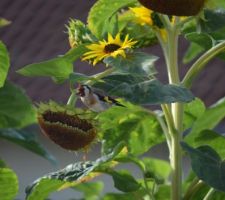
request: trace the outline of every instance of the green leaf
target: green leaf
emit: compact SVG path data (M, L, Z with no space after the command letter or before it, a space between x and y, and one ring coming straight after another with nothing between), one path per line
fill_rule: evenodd
M74 84L75 83L80 83L84 82L92 80L90 81L96 81L96 78L89 76L86 75L81 73L73 73L71 74L70 74L69 78L70 82Z
M123 143L119 143L113 150L112 152L107 155L103 156L95 161L79 162L72 164L68 165L67 167L56 172L53 172L46 175L38 179L34 182L28 187L26 188L27 200L45 200L52 192L61 190L69 187L73 187L81 182L86 178L91 177L91 173L96 171L103 166L112 161L115 156L120 153L124 145Z
M133 193L117 194L119 193L108 193L110 194L106 194L103 198L102 200L137 200L137 198L135 194ZM141 197L138 195L137 195L137 196Z
M224 192L225 190L224 177L225 179L225 161L222 161L220 157L215 150L214 150L208 146L202 146L195 149L185 143L180 143L183 148L189 155L191 159L191 165L193 170L199 178L200 179L210 186L216 189Z
M148 178L152 179L153 178L156 182L157 184L161 184L165 183L168 179L169 176L171 172L171 168L168 162L167 162L163 160L152 158L144 158L143 161L144 165L145 163L145 170L146 172L145 177Z
M171 197L170 192L170 188L172 188L168 185L159 185L157 189L157 191L155 195L154 195L156 200L170 200L170 195Z
M217 31L222 28L225 27L224 20L225 22L225 9L216 9L218 10L205 9L204 12L204 18L200 20L201 30L204 32L213 32Z
M16 175L15 172L8 168L0 168L0 199L5 200L11 200L15 198L18 192L18 180Z
M136 0L98 0L91 9L89 13L88 20L88 26L89 28L95 36L99 38L99 39L103 37L107 32L113 31L115 20L114 22L113 18L117 11L134 3L136 3Z
M86 45L80 45L78 46L73 48L68 51L68 52L62 57L72 63L74 62L79 58L86 52L89 50L84 46Z
M9 67L10 65L9 61L9 57L7 49L5 45L0 41L0 88L3 87L4 84L7 76ZM1 20L0 22L1 24Z
M87 183L82 183L72 188L74 188L74 189L79 191L83 193L83 198L86 200L99 200L99 197L103 189L104 185L102 182L85 182Z
M0 168L6 168L6 165L4 161L0 159Z
M193 126L193 125L196 121L199 118L203 115L206 109L204 102L197 98L195 98L195 100L191 102L184 105L184 121L183 119L184 126L184 130L189 128Z
M208 34L207 33L203 33L191 32L193 33L189 33L185 35L185 38L190 41L197 44L206 50L211 48L214 44L213 38Z
M104 142L103 145L103 152L109 152L117 144L122 141L126 143L129 152L136 155L141 154L149 150L151 147L164 141L164 136L160 126L156 118L147 112L142 109L141 107L135 106L131 104L127 104L123 103L126 107L118 107L114 106L106 111L99 114L98 119L101 127L100 128Z
M29 132L24 130L6 129L0 129L0 138L2 138L14 143L15 143L31 151L36 154L41 156L47 159L53 163L55 164L56 162L55 158L46 151L42 145L38 143L37 138L36 138L34 133L30 131Z
M197 134L196 137L191 140L186 139L184 140L193 146L193 147L197 147L206 144L208 145L217 151L219 155L223 158L225 158L225 148L224 150L225 142L225 137L222 135L211 130L204 130Z
M225 1L223 0L207 0L206 5L210 8L212 9L213 7L213 9L218 8L225 8Z
M201 54L203 51L204 53L204 48L195 43L191 43L186 52L183 58L183 63L186 64L190 62L195 58Z
M198 137L198 133L199 135L203 130L212 129L216 127L219 123L225 116L225 98L224 98L220 100L215 104L209 108L205 110L205 111L200 117L199 116L195 122L191 131L187 136L184 140L190 144L192 144L196 137Z
M11 22L5 19L0 17L0 28L6 26L10 24Z
M112 66L116 68L118 72L134 74L142 76L142 75L147 76L151 76L157 73L154 67L154 64L158 57L148 54L141 52L132 52L134 53L127 54L126 58L125 58L121 56L115 58L111 57L104 59L104 63L110 66Z
M23 90L13 84L9 82L6 82L3 88L0 88L0 128L21 128L27 126L36 122L36 112L31 102L25 94Z
M152 104L162 104L178 102L188 102L193 101L194 97L191 92L187 89L181 86L173 85L164 85L157 80L145 80L144 78L128 74L117 74L119 73L107 76L103 78L103 82L99 82L93 85L107 92L108 95L112 95L124 98L128 101L133 103L147 105Z
M39 76L52 77L56 82L60 83L69 78L69 76L73 71L73 66L72 62L69 61L63 57L59 57L50 60L38 63L30 64L24 67L17 71L20 74L25 76L34 77Z
M141 186L127 170L122 170L118 171L110 170L109 174L112 176L114 183L115 188L123 192L133 192L138 190Z

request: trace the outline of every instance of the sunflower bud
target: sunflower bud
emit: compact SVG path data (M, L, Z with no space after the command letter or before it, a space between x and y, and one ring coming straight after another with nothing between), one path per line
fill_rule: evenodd
M69 38L69 43L71 47L72 48L77 46L78 45L85 43L89 43L94 41L94 37L93 35L84 23L79 20L75 20L71 19L69 22L68 26L66 26L67 28Z
M154 11L169 15L182 16L192 16L198 14L199 12L202 8L204 6L205 0L138 0L141 4L150 9Z
M63 148L69 150L74 150L87 149L90 145L95 139L97 135L96 130L92 123L87 119L85 119L86 113L82 113L77 114L78 111L74 108L69 107L60 105L54 102L51 102L47 104L40 103L38 110L38 121L41 128L42 132L54 142Z

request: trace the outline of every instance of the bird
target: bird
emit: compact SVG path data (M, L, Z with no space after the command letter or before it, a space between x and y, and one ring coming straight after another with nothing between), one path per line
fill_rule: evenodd
M113 105L125 107L125 106L121 104L116 100L113 98L109 96L105 96L93 91L93 90L90 86L82 84L79 84L77 90L78 91L77 94L80 98L83 104L89 108L91 110L95 112L100 112L104 111L109 108Z

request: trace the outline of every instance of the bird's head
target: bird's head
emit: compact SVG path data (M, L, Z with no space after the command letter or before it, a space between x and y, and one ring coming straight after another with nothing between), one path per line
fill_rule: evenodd
M83 97L88 96L91 92L92 94L92 92L91 88L87 85L79 84L77 90L78 91L77 94L78 95L81 97Z

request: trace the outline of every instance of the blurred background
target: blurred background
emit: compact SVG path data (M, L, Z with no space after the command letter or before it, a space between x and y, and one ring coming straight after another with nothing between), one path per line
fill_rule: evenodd
M6 45L10 53L11 61L11 66L8 79L21 86L32 100L34 102L46 101L50 99L61 102L66 102L69 95L69 91L68 82L61 85L56 85L48 78L30 78L24 77L16 73L17 70L26 65L31 63L43 61L65 53L69 48L65 25L70 18L75 18L85 22L90 8L96 1L94 0L33 0L0 0L0 16L13 22L8 26L0 29L0 38ZM54 165L32 153L6 141L0 140L0 155L7 164L15 170L18 175L20 183L20 191L18 199L24 199L25 195L24 190L26 186L40 176L63 167L70 163L80 160L83 155L68 152L53 144L39 132L38 136L42 142L47 148L58 160L58 165ZM224 62L214 59L196 81L192 90L195 96L202 98L207 105L210 105L220 98L225 96L225 77L224 79L225 69ZM75 63L75 71L90 75L102 70L102 66L91 67L88 63L79 61ZM158 78L163 82L167 82L164 60L160 59L156 64L157 71L159 72ZM69 191L52 194L51 198L55 200L64 200L74 197L74 193ZM167 157L166 147L153 149L152 154L161 157ZM144 50L162 57L162 52L158 45ZM189 44L181 38L180 52L180 61ZM95 147L87 157L94 160L99 154L99 148ZM102 178L105 180L106 187L105 191L109 191L112 184L111 178L106 176ZM188 69L189 65L184 65L180 63L181 76Z

